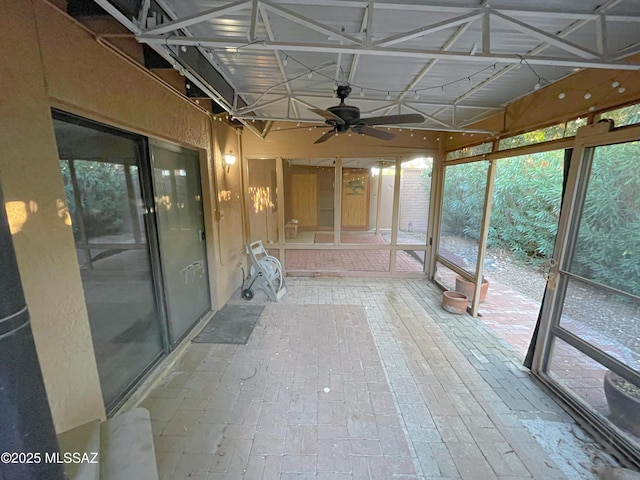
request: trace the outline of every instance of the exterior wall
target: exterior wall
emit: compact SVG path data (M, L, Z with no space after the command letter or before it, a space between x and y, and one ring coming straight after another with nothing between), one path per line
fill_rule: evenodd
M239 155L239 141L235 131L221 122L214 123L204 111L155 80L141 68L96 41L93 35L58 10L39 0L24 1L0 0L0 6L5 13L0 20L3 73L0 77L3 98L0 104L0 143L3 153L0 157L0 178L12 226L13 238L37 349L56 429L60 432L105 415L79 270L59 165L50 109L54 107L130 131L180 144L200 151L205 209L205 224L213 308L220 308L242 281L238 263L245 260L239 164L234 165L227 174L221 166L222 155L232 148ZM217 211L222 216L219 223L215 220Z
M427 225L429 206L429 199L425 185L425 181L422 175L423 169L418 169L404 168L402 171L400 200L399 227L402 230L408 230L408 225L411 221L411 231L425 233L427 230Z
M266 136L264 140L248 131L243 136L243 145L244 155L248 158L274 158L279 156L286 158L325 158L338 156L349 157L393 157L398 155L409 158L420 156L434 156L439 149L439 144L436 140L440 135L436 132L421 131L414 133L407 129L401 131L395 130L396 138L390 141L382 141L371 137L356 135L340 135L320 144L313 144L326 129L304 128L291 129L294 124L289 122L282 122L275 125Z
M274 178L275 174L276 162L272 159L265 160L249 160L248 165L248 181L247 183L249 191L248 207L249 215L248 222L250 230L250 242L261 240L264 244L271 243L276 243L278 240L278 214L276 205L270 203L275 193L276 187Z

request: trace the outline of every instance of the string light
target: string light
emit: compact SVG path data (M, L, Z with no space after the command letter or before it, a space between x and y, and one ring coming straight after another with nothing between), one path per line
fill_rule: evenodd
M592 95L591 95L589 91L588 91L585 93L583 98L586 100L590 99Z
M611 85L612 88L616 88L620 85L618 81L614 81Z
M492 70L495 71L498 64L493 64L477 71L467 76L462 77L444 84L412 90L415 100L419 99L421 92L437 89L439 89L444 93L447 86L453 85L463 81L468 82L472 82L474 77L481 74L486 71ZM314 68L295 58L284 53L284 57L282 61L283 65L287 65L289 59L308 70L307 77L311 79L314 72L323 77L334 81L335 77L322 73L321 69L326 67ZM353 89L360 89L359 95L364 98L366 90L381 93L386 93L385 99L391 100L393 94L406 94L406 90L386 90L362 86L354 83L348 83ZM301 77L295 76L283 82L281 82L270 87L263 94L267 93L276 86L291 82ZM242 48L245 46L264 42L261 40L258 40L236 48ZM338 82L338 84L346 84L348 82ZM301 76L305 76L304 72Z
M181 45L181 50L183 53L187 51L187 47L183 45L182 47Z
M619 89L618 87L618 92L620 93L624 93L626 89L624 88L626 87L620 87Z
M561 100L565 98L566 96L567 95L563 92L562 92L558 95L558 99L562 99Z

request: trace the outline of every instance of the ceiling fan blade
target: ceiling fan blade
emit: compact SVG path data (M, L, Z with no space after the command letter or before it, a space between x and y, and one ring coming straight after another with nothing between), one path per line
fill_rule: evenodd
M418 114L403 114L399 115L393 115L373 117L360 119L360 121L365 123L367 125L378 125L414 123L421 123L425 121L425 119L422 115Z
M368 126L365 125L360 127L356 130L358 134L359 133L373 137L383 140L390 140L395 138L395 134Z
M327 120L333 121L339 124L343 124L345 123L343 119L329 111L320 109L313 108L309 110L323 117Z
M321 137L314 142L314 144L322 143L326 141L330 138L337 134L336 133L334 130L330 130L322 135Z

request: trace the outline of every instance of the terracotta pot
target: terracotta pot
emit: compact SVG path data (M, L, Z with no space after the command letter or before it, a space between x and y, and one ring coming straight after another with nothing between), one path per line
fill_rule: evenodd
M609 418L613 423L639 437L640 437L640 388L634 386L611 371L606 371L604 378L604 390L605 394L611 414ZM635 396L621 388L620 383L624 383L631 389L635 389Z
M468 297L462 293L454 291L445 291L443 294L442 304L442 308L447 311L451 313L457 314L461 314L466 313L468 301Z
M471 300L473 298L474 288L474 284L468 281L463 277L457 274L456 279L456 291L463 293ZM483 279L480 291L480 301L481 303L485 301L487 296L489 285L489 281L484 277Z

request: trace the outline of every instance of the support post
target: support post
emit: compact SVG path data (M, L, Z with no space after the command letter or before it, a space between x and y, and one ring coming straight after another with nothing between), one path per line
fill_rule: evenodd
M59 448L36 351L21 283L3 198L0 189L0 410L2 418L0 422L0 439L3 458L0 464L0 479L65 480L64 465L45 460L59 457ZM5 452L19 454L15 463L6 461ZM30 456L33 463L26 463Z

